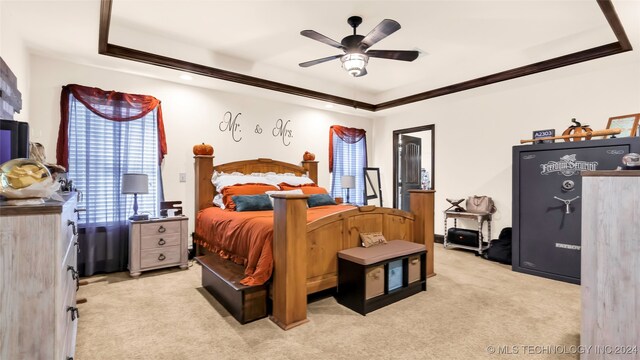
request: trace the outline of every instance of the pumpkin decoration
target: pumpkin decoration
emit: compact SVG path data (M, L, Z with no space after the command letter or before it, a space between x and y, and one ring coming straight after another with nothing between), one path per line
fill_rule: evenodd
M193 146L193 154L196 155L213 155L214 151L213 147L212 146L208 144L202 143L203 144L198 144Z
M315 154L311 153L307 151L306 150L303 156L303 160L306 161L311 161L315 160Z
M590 134L593 130L587 125L583 125L574 118L570 121L576 124L571 126L564 131L562 135L574 135L583 134L586 141L592 139ZM576 137L574 138L568 138L564 140L568 142L573 141L581 141L582 137Z

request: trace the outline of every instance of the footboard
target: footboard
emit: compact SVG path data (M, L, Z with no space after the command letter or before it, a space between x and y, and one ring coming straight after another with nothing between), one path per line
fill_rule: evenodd
M281 327L286 330L306 322L307 302L307 294L337 286L337 252L343 249L359 246L360 241L359 236L360 232L382 232L387 239L405 240L425 244L428 252L426 270L428 276L433 276L433 205L434 191L411 191L411 213L395 209L366 206L327 216L310 223L306 223L306 195L274 195L274 232L273 245L274 271L272 276L273 288L272 296L273 304L272 320Z
M388 208L383 208L371 206L366 206L331 215L317 220L307 225L306 236L307 256L308 260L306 266L306 284L307 294L313 293L337 286L337 252L344 249L360 246L359 232L382 232L386 239L393 240L402 240L413 241L414 215L404 211Z

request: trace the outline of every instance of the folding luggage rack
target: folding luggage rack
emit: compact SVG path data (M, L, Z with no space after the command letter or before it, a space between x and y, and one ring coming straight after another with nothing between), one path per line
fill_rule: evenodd
M475 251L480 255L488 249L491 238L491 229L492 213L474 213L466 212L444 211L444 248L461 248ZM448 219L451 218L454 220L454 228L457 228L457 219L468 219L476 221L478 225L477 229L479 236L478 246L476 247L453 243L448 241ZM487 244L483 245L485 238L483 234L483 230L485 221L487 224L487 235L486 239Z

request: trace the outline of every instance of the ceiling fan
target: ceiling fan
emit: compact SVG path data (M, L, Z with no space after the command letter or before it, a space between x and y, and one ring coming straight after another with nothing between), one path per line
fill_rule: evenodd
M358 16L350 16L347 21L349 25L353 28L353 35L346 36L340 43L321 34L313 30L303 30L300 34L311 39L316 40L344 51L345 53L300 63L299 67L307 67L340 58L344 69L351 75L355 77L360 77L367 74L366 66L370 57L406 61L413 61L419 56L419 52L411 50L369 50L369 48L378 42L401 28L399 23L390 19L386 19L381 22L370 32L366 36L356 35L356 29L362 22L362 18Z

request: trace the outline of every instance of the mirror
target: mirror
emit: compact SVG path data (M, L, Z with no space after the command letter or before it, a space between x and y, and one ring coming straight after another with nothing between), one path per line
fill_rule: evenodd
M381 191L381 186L380 179L379 168L370 168L366 167L368 168L364 168L364 197L366 205L374 205L379 207L383 206Z

